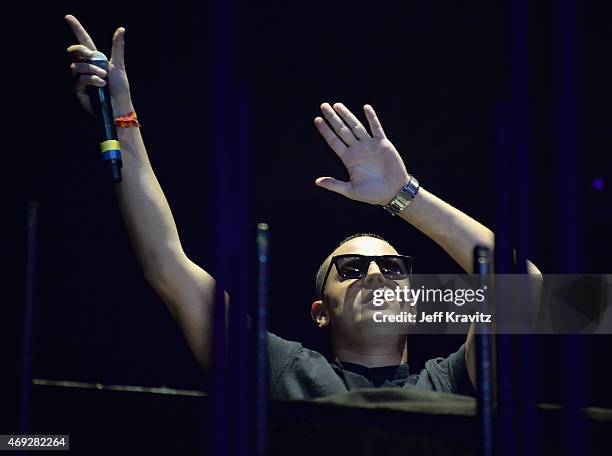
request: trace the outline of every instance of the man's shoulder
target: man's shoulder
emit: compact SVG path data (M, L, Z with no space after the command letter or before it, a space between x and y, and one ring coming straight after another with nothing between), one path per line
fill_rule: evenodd
M474 395L474 391L468 376L465 361L465 342L457 350L446 357L437 357L427 361L421 375L426 382L431 384L432 389L436 391L468 395Z
M325 357L316 351L305 348L298 342L286 340L274 334L269 332L268 337L270 372L270 389L271 397L277 399L308 399L346 392L346 388Z
M300 342L288 340L268 331L268 355L272 378L279 377L283 374L294 365L297 359L301 358L306 350L304 348Z
M270 356L274 355L289 354L295 354L304 349L301 343L294 341L287 340L271 332L268 332L268 348L270 352L271 350Z
M268 350L270 362L278 364L296 359L302 362L314 361L327 363L326 358L318 352L304 347L300 342L288 340L268 331Z

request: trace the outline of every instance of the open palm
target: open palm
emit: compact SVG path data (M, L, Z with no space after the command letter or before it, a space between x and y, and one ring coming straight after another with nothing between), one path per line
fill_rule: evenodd
M315 182L317 185L352 199L372 204L385 205L405 186L409 179L403 160L391 142L387 139L380 122L373 108L369 105L364 105L364 111L372 133L371 135L357 118L342 103L337 103L332 106L325 102L320 108L329 125L320 117L315 118L315 125L328 144L341 160L349 173L350 181L346 182L330 177L318 177Z

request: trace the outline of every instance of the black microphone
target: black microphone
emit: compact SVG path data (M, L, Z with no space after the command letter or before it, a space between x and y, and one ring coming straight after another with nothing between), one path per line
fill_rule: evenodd
M107 80L107 85L100 87L88 86L95 121L98 129L101 158L109 169L112 182L117 183L122 182L122 175L121 171L122 165L121 154L110 101L110 97ZM94 51L89 63L105 70L108 76L109 68L109 63L107 57L102 53L98 51Z

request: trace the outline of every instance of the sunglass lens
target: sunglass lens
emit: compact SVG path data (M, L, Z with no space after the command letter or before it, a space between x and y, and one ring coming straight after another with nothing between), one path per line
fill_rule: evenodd
M380 268L382 273L386 276L391 279L397 280L401 280L406 279L410 271L410 266L404 258L398 257L385 257L380 259Z
M359 278L367 273L367 260L363 258L356 256L354 257L351 256L347 257L342 257L337 260L337 266L339 275L345 278Z

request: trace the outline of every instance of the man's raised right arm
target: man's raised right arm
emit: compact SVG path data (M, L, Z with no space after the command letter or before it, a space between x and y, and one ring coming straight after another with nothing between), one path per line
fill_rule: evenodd
M194 263L185 255L170 208L151 166L139 128L117 128L118 139L121 145L123 166L123 181L115 187L119 206L137 257L146 278L163 300L179 325L195 357L203 368L208 369L210 365L210 342L212 331L212 315L215 291L215 281L208 273ZM107 76L104 71L85 62L96 48L93 42L81 24L72 16L65 16L80 44L68 47L68 52L75 58L71 67L75 80L75 92L85 109L91 110L85 89L87 85L100 86L105 84L103 77ZM118 28L113 37L113 48L108 80L114 115L118 116L134 111L132 104L124 62L123 28Z

